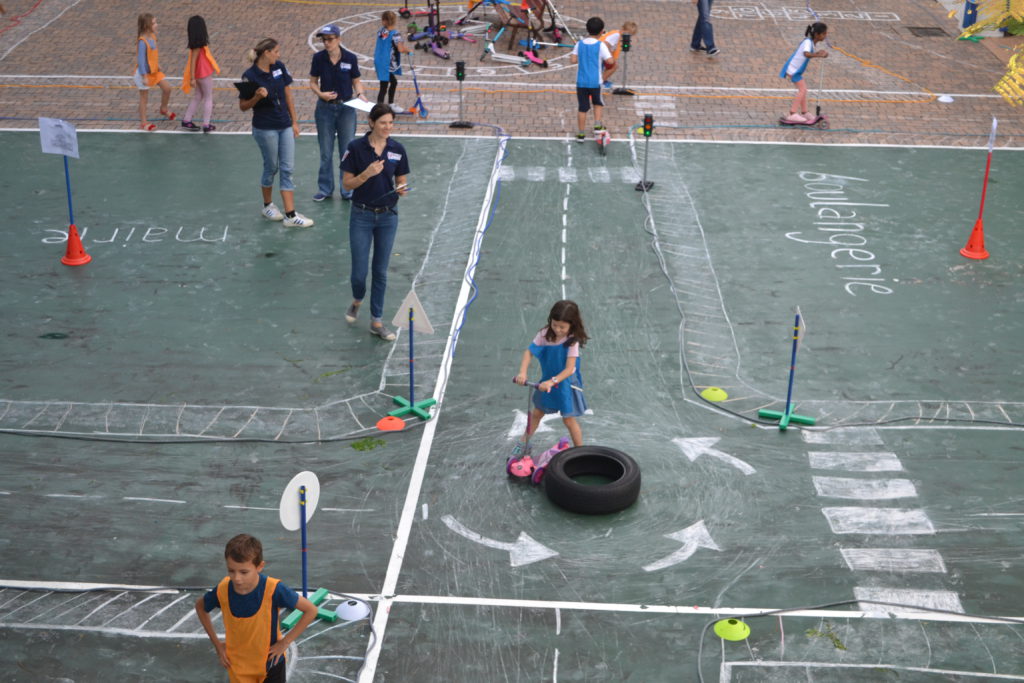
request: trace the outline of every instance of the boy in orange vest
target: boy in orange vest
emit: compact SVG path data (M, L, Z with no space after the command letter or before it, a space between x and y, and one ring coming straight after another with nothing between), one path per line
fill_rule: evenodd
M265 566L261 542L249 534L240 534L229 540L224 550L228 575L213 589L196 601L195 608L199 619L214 646L222 665L228 671L230 683L283 683L286 679L285 655L289 646L317 617L317 607L278 580L261 573ZM304 613L300 621L282 638L279 628L278 613L280 608L293 609L297 608ZM218 607L222 609L226 640L222 642L215 632L209 612Z
M611 89L613 85L610 79L617 69L622 49L622 34L628 34L631 36L635 36L639 30L636 22L630 21L626 21L620 30L614 30L608 31L602 34L599 39L607 45L612 54L613 64L604 68L602 76L602 84L605 89Z

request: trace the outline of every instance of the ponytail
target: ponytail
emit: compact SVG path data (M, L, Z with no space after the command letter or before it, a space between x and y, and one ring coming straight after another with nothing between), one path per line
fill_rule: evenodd
M807 26L805 32L805 37L813 37L827 32L828 28L826 24L822 22L816 22Z
M271 38L264 38L257 43L255 47L247 51L245 57L248 62L254 64L262 54L277 47L278 43L277 41Z

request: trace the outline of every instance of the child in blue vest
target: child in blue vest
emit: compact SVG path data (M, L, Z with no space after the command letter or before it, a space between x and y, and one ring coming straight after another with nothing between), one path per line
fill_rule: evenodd
M388 105L394 104L396 90L398 82L396 76L402 74L401 63L401 54L408 53L408 49L405 45L401 32L396 29L397 15L391 10L383 12L381 20L383 24L377 33L374 55L374 64L377 77L380 84L376 103L383 103L386 94Z
M578 64L576 88L578 103L578 132L575 139L581 143L586 139L585 130L587 113L593 104L594 111L595 131L604 130L602 119L603 102L601 97L602 75L603 69L612 67L615 63L607 45L599 39L604 29L604 21L598 17L592 17L586 23L588 36L574 45L570 58L571 64Z

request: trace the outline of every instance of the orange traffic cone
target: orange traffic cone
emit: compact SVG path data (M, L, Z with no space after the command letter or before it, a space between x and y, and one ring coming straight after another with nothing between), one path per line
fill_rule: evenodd
M91 261L91 256L85 251L75 225L71 224L68 231L68 236L66 254L61 259L62 263L69 266L77 266L86 264Z
M975 259L985 259L989 257L989 254L985 248L984 242L983 220L979 217L975 224L971 235L965 247L959 251L965 257Z

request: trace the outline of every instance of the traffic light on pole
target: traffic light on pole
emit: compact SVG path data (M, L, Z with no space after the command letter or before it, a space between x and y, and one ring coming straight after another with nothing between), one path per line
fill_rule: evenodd
M650 137L652 134L654 126L653 121L653 114L644 114L643 121L643 135L646 137Z
M621 36L621 47L623 52L629 52L631 47L631 34L623 33Z
M465 77L465 61L457 61L455 64L455 76L458 81L464 81Z

